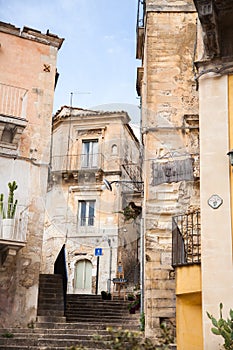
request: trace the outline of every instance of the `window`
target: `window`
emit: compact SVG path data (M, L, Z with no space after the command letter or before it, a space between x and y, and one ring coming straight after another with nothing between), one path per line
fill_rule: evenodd
M3 130L1 138L1 142L3 142L12 143L14 136L14 130L8 126L5 126L5 128Z
M98 140L89 140L87 141L83 141L82 146L82 168L96 168L98 165Z
M93 200L89 201L79 201L79 225L82 226L94 226L95 205L95 201Z

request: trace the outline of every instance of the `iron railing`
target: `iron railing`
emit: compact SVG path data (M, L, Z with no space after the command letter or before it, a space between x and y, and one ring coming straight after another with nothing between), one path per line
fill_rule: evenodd
M17 117L25 119L26 117L26 110L27 100L28 90L22 88L0 83L0 114L6 116L10 116Z
M141 191L143 190L142 177L142 173L141 168L139 165L131 163L124 163L126 164L122 164L122 180L127 182L127 180L132 181L133 185L133 189L134 188L139 191ZM131 188L130 186L129 188Z
M96 217L92 216L87 216L89 217L81 217L80 219L80 223L79 221L80 226L94 226L94 218Z
M61 171L73 171L89 169L102 169L103 167L103 156L100 152L95 154L87 155L88 154L71 155L67 155L53 156L52 159L52 168L51 170L56 172Z
M176 216L172 218L172 266L174 267L188 265L197 264L201 263L201 238L200 215L200 211L195 211L195 212L183 215Z

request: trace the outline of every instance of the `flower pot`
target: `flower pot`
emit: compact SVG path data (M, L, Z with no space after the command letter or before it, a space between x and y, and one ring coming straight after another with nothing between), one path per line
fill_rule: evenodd
M4 239L8 239L12 240L13 239L14 229L14 219L3 219L2 222L2 238Z
M136 310L135 311L135 307L131 307L129 310L130 314L135 314Z

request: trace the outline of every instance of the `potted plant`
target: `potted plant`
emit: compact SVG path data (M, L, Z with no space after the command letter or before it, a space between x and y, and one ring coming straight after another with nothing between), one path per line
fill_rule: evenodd
M135 299L134 294L130 293L129 293L127 297L129 301L133 301Z
M105 291L101 291L102 300L111 300L111 293L109 293Z
M128 305L129 313L131 314L135 314L136 311L135 302L130 303Z
M138 310L140 309L140 298L136 298L135 302L134 300L135 309Z
M9 182L8 185L9 191L7 203L7 207L5 209L4 204L4 195L0 193L0 213L2 220L2 237L5 239L11 239L13 235L14 232L13 232L15 220L14 221L17 204L18 200L14 200L14 193L15 191L18 187L15 181L11 182L13 183Z

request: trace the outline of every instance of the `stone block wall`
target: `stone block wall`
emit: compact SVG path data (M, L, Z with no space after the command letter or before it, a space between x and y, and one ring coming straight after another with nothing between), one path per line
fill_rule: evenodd
M144 285L145 295L146 332L148 336L159 337L161 323L165 321L175 324L175 274L171 264L172 235L171 231L172 223L172 216L186 213L191 206L199 204L199 187L198 176L194 176L193 158L197 157L196 161L198 165L199 144L198 139L198 101L193 69L193 60L195 52L196 28L196 15L191 1L148 1L146 5L145 33L144 52L142 65L144 69L141 92L142 102L142 128L144 148L144 163L143 170L145 181L144 211L145 257L145 281ZM192 168L185 171L185 176L183 170L188 166ZM153 171L155 168L160 169L161 173ZM159 176L166 178L159 182ZM189 121L190 117L194 121L194 125Z

